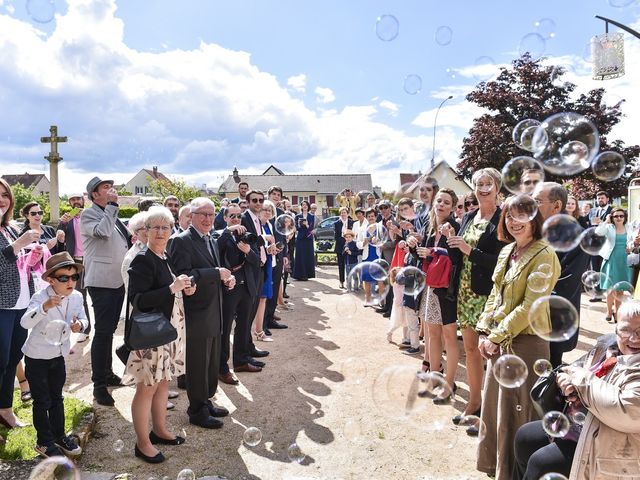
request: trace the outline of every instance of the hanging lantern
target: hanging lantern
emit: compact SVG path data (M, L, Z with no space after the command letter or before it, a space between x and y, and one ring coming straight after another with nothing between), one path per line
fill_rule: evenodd
M606 33L592 37L591 42L591 49L593 65L593 79L598 80L606 80L620 77L625 74L624 65L624 40L623 33L619 32L613 33Z

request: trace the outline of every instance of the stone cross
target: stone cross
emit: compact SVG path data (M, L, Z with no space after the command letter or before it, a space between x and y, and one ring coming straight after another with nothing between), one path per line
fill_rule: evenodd
M50 186L51 186L49 194L50 206L50 221L55 222L59 221L59 209L60 205L58 171L58 163L63 159L58 152L58 143L62 143L67 142L67 136L59 137L58 134L57 126L53 125L50 128L50 137L41 137L41 143L51 143L51 148L49 154L44 157L50 164Z

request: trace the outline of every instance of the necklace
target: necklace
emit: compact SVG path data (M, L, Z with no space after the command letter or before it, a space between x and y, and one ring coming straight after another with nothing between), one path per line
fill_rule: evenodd
M531 240L521 248L515 248L511 255L510 254L511 261L516 262L521 256L529 247L533 242L533 240Z

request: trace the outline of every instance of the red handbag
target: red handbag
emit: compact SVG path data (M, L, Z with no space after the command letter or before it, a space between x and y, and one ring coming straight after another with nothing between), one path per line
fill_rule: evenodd
M426 285L432 288L448 288L450 281L452 267L452 263L448 255L444 254L439 254L434 252L430 257L432 260L423 262L422 268L426 275L426 279L425 281Z

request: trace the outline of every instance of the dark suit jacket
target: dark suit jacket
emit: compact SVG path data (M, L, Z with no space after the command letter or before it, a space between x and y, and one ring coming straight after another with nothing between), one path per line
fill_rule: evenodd
M238 249L237 244L232 234L229 230L225 229L217 241L221 260L224 267L230 270L232 270L238 281L244 280L247 289L252 296L258 295L257 286L255 275L255 269L260 267L260 260L256 253L252 250L246 255ZM241 269L234 271L234 268L244 264Z
M223 285L221 281L218 268L222 266L219 255L217 240L211 240L214 258L209 254L205 241L192 225L188 230L170 239L168 247L169 255L175 268L174 273L178 275L183 274L193 276L197 287L193 296L184 296L186 331L188 336L197 335L211 337L221 335L222 306L221 299Z
M497 229L499 218L501 213L501 209L497 208L487 227L479 239L477 246L473 248L468 258L472 262L471 275L471 288L473 292L479 295L489 295L493 286L492 276L496 265L499 253L506 243L497 239ZM462 236L469 225L472 224L475 217L479 213L479 209L473 212L468 212L463 218L458 235ZM455 277L452 279L456 297L459 286L463 255L460 251L459 259L455 269Z
M283 244L283 250L276 255L276 260L278 264L282 264L284 257L288 255L288 248L286 236L276 230L275 226L276 218L285 213L281 208L276 208L276 217L270 220L271 230L274 237L276 243L279 242Z
M338 221L334 223L334 237L335 243L334 248L334 252L338 253L342 253L344 249L345 244L345 240L342 234L343 222L340 218ZM347 228L351 230L353 227L353 223L354 223L352 219L348 218L347 221Z
M608 214L609 215L610 214L613 208L611 205L608 205L602 209L600 208L602 207L597 207L593 209L594 213L589 217L590 221L593 217L597 216L603 221L605 221Z
M226 208L221 208L219 212L216 216L214 220L214 229L217 230L221 230L225 228L226 227L226 223L224 219L224 215L226 210Z
M147 312L157 310L162 312L167 318L171 318L174 301L174 296L170 291L169 287L173 281L169 268L170 260L163 260L150 250L145 248L136 255L132 261L128 270L129 277L128 294L129 303L133 303L137 294L137 306L140 311Z
M60 222L59 227L57 227L65 232L65 249L72 257L75 255L76 243L75 233L74 226L74 219L72 219L66 223ZM79 228L79 221L78 226Z
M258 245L254 244L255 245L251 245L251 249L256 255L258 259L258 265L249 265L246 271L247 275L251 272L256 280L256 284L259 283L259 279L263 277L264 273L262 268L260 265L260 251ZM248 232L251 232L259 236L262 233L256 231L256 228L252 218L249 213L249 209L242 214L241 224L246 228Z

